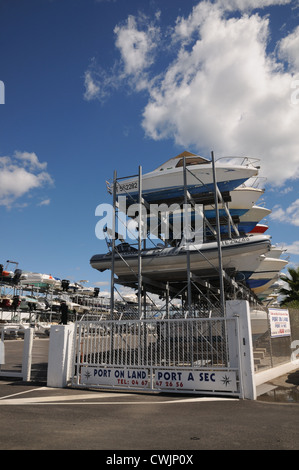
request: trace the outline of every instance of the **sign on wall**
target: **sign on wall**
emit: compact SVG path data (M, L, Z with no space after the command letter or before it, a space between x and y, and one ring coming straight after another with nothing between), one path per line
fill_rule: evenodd
M123 387L143 389L147 389L151 388L162 391L189 390L202 391L237 392L237 382L236 371L218 370L197 370L175 369L157 369L153 368L152 370L137 368L120 367L118 368L84 366L81 368L80 383L92 386Z
M101 367L83 366L81 369L81 378L80 382L84 384L118 387L127 387L148 388L149 386L148 370L144 369L120 367L118 368L110 367Z
M271 338L286 336L290 336L291 332L290 325L289 313L288 309L275 309L271 308L268 310L269 316L270 325L271 333Z
M187 390L210 391L230 391L232 392L237 390L236 371L227 371L223 370L219 371L211 370L187 370L181 369L171 370L159 369L155 371L155 387L164 390Z

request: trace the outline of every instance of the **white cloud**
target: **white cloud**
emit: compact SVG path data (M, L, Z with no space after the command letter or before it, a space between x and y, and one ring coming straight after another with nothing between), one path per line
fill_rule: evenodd
M287 61L290 67L290 70L295 73L299 73L299 25L293 32L281 40L279 44L279 56L283 59Z
M92 74L90 71L86 71L88 72L85 72L85 92L84 96L87 101L91 100L97 97L98 93L99 95L100 88L96 83Z
M271 219L276 220L282 220L284 221L286 217L285 210L279 205L277 205L273 207L272 212L269 216Z
M33 170L37 169L41 170L46 168L48 163L44 162L39 162L37 155L35 153L15 151L15 157L23 162L24 166L28 166L29 168Z
M104 103L110 95L112 91L118 88L119 84L123 79L123 75L118 73L113 70L117 67L113 67L112 71L107 72L98 66L95 59L93 58L90 65L88 70L85 72L84 81L85 89L84 98L88 101L97 100Z
M45 163L40 163L35 153L23 152L16 151L14 157L5 156L0 158L0 204L9 208L18 200L22 197L29 194L31 190L44 187L47 184L52 184L53 180L48 172L42 170L48 165ZM18 203L18 206L25 206L26 202Z
M42 206L49 205L50 203L50 199L46 199L44 200L43 200L37 205Z
M269 182L278 185L283 185L286 181L299 178L299 105L291 101L294 72L299 70L299 27L289 34L278 43L275 51L269 54L267 49L271 34L270 16L261 16L263 10L251 10L272 5L287 5L291 0L219 0L213 3L209 1L199 2L187 18L178 17L176 23L167 31L168 43L162 41L162 33L156 25L130 16L125 24L115 28L116 44L120 51L122 67L114 70L114 79L131 86L134 91L144 90L148 91L148 101L144 109L142 125L147 136L155 140L170 138L183 147L208 155L214 149L216 156L231 155L247 155L261 159L261 176L267 176ZM100 95L100 84L106 89L114 83L110 73L110 82L98 76L98 82L93 82L95 95ZM158 47L166 65L159 73L152 67ZM230 13L235 10L240 10L235 17Z
M245 11L262 8L275 5L285 5L291 3L292 0L218 0L217 3L225 9L229 11L237 11L235 10Z
M290 245L283 244L283 248L287 250L287 253L295 255L299 255L299 241L295 241Z
M106 286L104 285L109 285L109 282L107 281L96 281L98 282L94 282L93 285L97 287Z
M277 220L281 222L285 222L295 226L299 226L299 198L292 203L290 205L287 209L284 209L279 205L274 206L272 212L269 217L273 220Z
M287 187L283 188L280 192L282 194L288 194L288 193L293 191L293 187Z
M217 8L209 9L200 4L198 10L194 10L194 15L176 24L176 33L180 29L183 40L198 26L198 37L193 39L192 48L182 45L176 59L166 70L163 80L155 88L150 90L150 99L143 113L143 126L147 134L154 139L172 138L179 144L185 147L194 147L200 152L209 153L213 149L220 157L224 154L247 155L262 158L262 170L270 182L282 183L289 178L298 177L299 151L299 106L290 106L292 75L283 71L278 62L266 54L267 42L270 34L269 27L269 19L255 15L224 19ZM288 165L280 164L288 158Z
M159 12L157 12L155 18L152 22L141 14L136 18L130 15L124 24L116 26L114 30L115 36L115 44L120 53L120 60L114 63L110 71L103 70L96 62L95 58L92 59L88 69L85 73L84 78L85 91L84 98L89 101L95 99L104 102L114 90L118 89L124 82L128 80L131 87L138 91L148 88L148 82L147 71L154 61L155 54L159 41L159 27L155 25L159 18Z
M144 22L146 18L139 17L139 21L134 17L130 15L127 21L124 25L115 27L114 31L116 35L116 45L120 51L122 60L124 65L124 71L126 75L138 74L138 75L150 66L154 60L153 53L158 43L156 43L158 31L157 27L150 23L146 25L146 28L143 32L140 28L140 23Z

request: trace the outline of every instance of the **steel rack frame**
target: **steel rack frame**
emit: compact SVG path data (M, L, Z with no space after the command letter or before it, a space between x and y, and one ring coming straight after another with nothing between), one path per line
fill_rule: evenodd
M217 309L217 314L225 317L225 299L238 297L256 302L258 298L245 286L234 280L234 272L227 273L223 270L222 263L220 225L223 221L219 216L219 203L223 207L226 213L228 226L228 237L240 236L236 225L237 220L231 216L227 204L231 200L229 192L221 193L217 185L215 166L214 152L211 151L213 172L214 191L191 196L188 190L187 174L193 174L186 164L186 157L184 157L183 168L184 197L168 200L169 203L178 202L180 207L189 203L195 208L195 204L210 205L214 203L216 216L213 226L202 212L205 226L209 228L217 242L218 250L218 266L211 266L211 272L207 278L202 278L192 273L190 262L190 252L186 249L186 263L187 267L186 284L182 287L182 282L167 280L163 282L156 280L142 273L142 249L146 249L146 237L142 238L142 206L149 210L149 205L143 196L142 185L142 167L138 166L138 174L122 177L118 177L115 169L112 186L107 183L109 193L113 195L113 204L112 239L108 244L112 255L111 262L110 290L111 294L110 311L110 319L114 319L115 307L114 291L117 284L137 290L137 306L139 318L146 318L146 300L149 293L159 295L165 302L168 307L176 299L180 297L188 316L192 316L198 308L198 296L201 303L205 303ZM116 190L118 181L133 177L138 178L138 236L136 241L138 253L138 268L137 273L132 270L134 279L124 280L115 277L115 259L116 253L129 266L118 250L116 243L117 236L116 229L116 220L119 208ZM130 201L130 198L136 203L128 191L124 190ZM163 240L166 244L170 240Z

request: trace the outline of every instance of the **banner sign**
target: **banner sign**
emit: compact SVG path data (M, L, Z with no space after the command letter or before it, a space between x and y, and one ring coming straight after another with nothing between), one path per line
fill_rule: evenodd
M135 387L144 389L149 387L148 369L127 368L123 367L118 368L83 366L81 369L81 383L92 385L96 385L111 386L113 387L118 386L122 387L124 386L131 387Z
M186 390L211 391L218 391L237 392L237 384L236 371L218 370L202 370L168 369L153 369L153 370L123 367L116 368L102 367L82 366L80 376L80 383L92 386L123 387L143 389L148 389L152 387L157 390L170 391L178 390L182 391Z
M227 371L223 370L219 371L213 370L161 370L155 370L155 388L163 390L187 390L210 391L229 391L233 392L237 390L236 371Z
M290 336L291 332L290 325L289 313L288 309L273 309L271 308L267 311L269 312L269 316L271 332L271 338L286 336Z

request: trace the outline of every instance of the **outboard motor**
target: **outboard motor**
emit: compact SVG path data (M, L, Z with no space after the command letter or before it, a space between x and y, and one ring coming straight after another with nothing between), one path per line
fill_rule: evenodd
M20 269L16 269L14 272L14 274L13 281L12 281L14 285L18 284L20 280L22 274L22 270Z
M70 282L67 280L62 280L61 282L62 290L64 291L68 291L69 286Z

